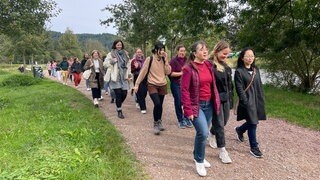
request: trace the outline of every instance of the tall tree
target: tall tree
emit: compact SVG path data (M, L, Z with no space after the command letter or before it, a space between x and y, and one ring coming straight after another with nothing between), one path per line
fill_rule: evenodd
M106 52L105 53L105 48L100 41L93 39L87 39L84 44L84 47L83 51L88 53L92 51L93 50L98 50L101 54L105 54Z
M164 41L168 45L174 46L182 41L198 40L204 38L208 38L214 30L217 30L216 26L220 24L221 20L224 16L226 3L222 0L214 1L201 1L179 0L151 0L147 1L141 0L124 0L124 4L110 5L104 9L108 11L114 16L102 22L102 24L110 25L110 23L115 23L119 30L119 35L123 37L133 44L141 44L144 48L148 42L154 43L155 41L160 40Z
M82 52L77 37L73 32L72 30L68 29L67 29L63 35L59 38L59 49L62 55L67 57L74 56L80 57L82 56Z
M268 69L276 73L287 73L289 72L298 77L300 81L300 88L307 92L316 87L316 82L320 80L320 30L320 1L316 0L283 0L279 1L275 0L268 1L250 0L240 0L238 1L245 4L244 8L241 12L237 22L241 28L237 35L237 39L240 47L251 46L255 48L259 52L264 53Z
M23 0L0 0L0 32L9 36L16 36L22 33L37 33L40 31L44 30L45 22L50 20L50 18L56 16L61 10L56 8L56 3L51 0L27 0L29 1Z

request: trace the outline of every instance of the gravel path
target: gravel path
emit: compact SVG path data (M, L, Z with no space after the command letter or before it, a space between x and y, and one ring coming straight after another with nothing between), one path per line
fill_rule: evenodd
M232 115L226 127L226 147L233 162L232 164L223 164L218 157L219 152L218 149L213 149L207 146L206 151L206 159L211 163L212 167L208 169L208 175L203 178L199 177L196 172L192 154L194 141L195 132L194 128L180 129L177 126L177 122L174 111L173 98L171 94L166 96L164 101L163 124L166 130L162 132L160 136L154 135L152 125L152 113L153 105L150 98L147 96L147 114L143 115L136 109L133 97L129 94L123 106L124 120L118 119L114 104L110 104L110 96L104 95L104 100L100 102L100 109L122 134L132 151L143 166L147 174L153 179L207 179L274 179L278 180L289 179L320 179L320 132L315 131L299 127L280 120L270 118L266 121L260 123L257 132L257 137L260 143L260 148L264 155L264 158L258 159L249 154L249 143L245 134L246 141L242 143L237 141L234 128L242 123L235 120L235 116ZM85 94L91 101L91 92L86 91L83 80L78 90Z

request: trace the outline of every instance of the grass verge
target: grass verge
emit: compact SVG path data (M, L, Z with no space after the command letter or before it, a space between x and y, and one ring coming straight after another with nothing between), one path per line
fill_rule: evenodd
M266 98L266 109L269 117L273 117L282 119L300 126L309 128L320 131L320 96L311 95L295 92L283 90L269 85L266 85L264 89Z
M86 98L83 94L71 88L49 80L44 79L31 84L17 83L21 85L10 86L10 82L0 86L0 142L1 146L0 151L0 179L115 179L148 179L141 167L135 158L129 151L121 135L116 131L114 126L106 120L102 112L98 109L93 107L91 101ZM0 83L12 78L12 73L0 70ZM16 79L23 81L20 77Z

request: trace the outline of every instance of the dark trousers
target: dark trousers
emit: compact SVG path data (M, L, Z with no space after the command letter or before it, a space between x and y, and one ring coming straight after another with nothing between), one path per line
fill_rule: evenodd
M256 139L256 134L257 124L250 124L247 122L245 122L245 123L241 125L238 129L240 132L241 133L245 133L245 131L248 131L248 135L249 139L250 147L258 147L258 143Z
M139 88L136 94L136 99L140 107L140 110L146 110L146 103L145 99L147 94L148 89L147 88L147 82L143 81L139 84ZM138 75L134 75L134 86L136 81L136 80L138 77Z
M101 87L99 79L99 73L96 73L96 77L94 78L98 81L97 82L98 87L96 88L91 88L93 100L95 98L101 98Z
M184 118L183 117L182 105L181 100L181 92L180 83L172 82L171 82L170 86L172 94L174 98L175 111L176 115L177 118L180 123Z
M210 130L211 134L215 135L217 143L217 147L221 148L224 147L225 147L225 137L224 126L226 125L229 118L230 108L229 102L221 102L221 109L220 114L213 113L212 126Z
M122 106L122 104L125 100L127 96L127 90L123 90L120 88L118 89L113 89L114 92L116 97L115 100L116 98L116 106L118 111L120 111Z
M164 95L160 95L157 93L153 93L155 94L150 94L150 96L153 102L154 106L153 113L154 121L156 121L161 120L162 116L163 108Z

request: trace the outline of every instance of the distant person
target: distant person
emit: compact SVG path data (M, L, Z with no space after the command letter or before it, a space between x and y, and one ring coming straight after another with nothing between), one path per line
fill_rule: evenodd
M128 53L128 52L124 50L124 45L122 41L120 40L115 40L113 43L111 52L108 53L106 59L104 63L105 68L107 68L106 76L105 80L110 82L109 83L109 87L115 92L116 98L115 98L118 117L118 118L123 119L125 118L123 114L122 105L125 100L127 96L127 93L130 88L129 83L129 79L132 78L131 69Z
M74 57L74 61L72 65L71 66L71 73L72 73L74 78L74 82L75 88L78 88L79 83L80 85L81 80L82 68L81 63L79 59L80 58Z
M73 63L74 62L73 57L69 57L68 62L68 77L70 80L72 84L73 80L73 76L71 70L71 66Z
M87 61L84 67L84 70L91 69L91 73L89 77L89 87L91 88L93 101L94 106L99 107L99 103L98 100L101 99L102 95L101 94L101 89L103 88L104 82L103 78L105 74L103 66L103 61L101 60L101 56L99 51L97 50L93 50L91 54L91 59L87 60Z
M205 152L206 142L209 132L209 127L211 124L213 113L220 114L220 101L219 94L217 89L216 84L213 67L212 63L208 61L208 51L205 42L201 41L198 41L191 46L191 53L189 58L188 63L183 69L182 77L181 82L182 101L184 113L184 116L191 120L196 131L195 141L194 145L193 156L195 162L196 168L197 173L201 176L206 176L207 172L205 168L211 167L211 165L205 158Z
M48 61L46 65L47 71L48 71L48 75L51 76L51 61Z
M138 93L141 82L145 79L147 82L148 91L154 105L153 111L154 129L154 135L160 135L160 131L164 131L165 130L162 124L162 118L163 106L164 98L167 93L167 83L166 76L171 73L171 68L169 64L167 54L165 51L165 46L160 41L154 45L152 52L152 56L146 58L145 62L140 72L135 84L134 90Z
M67 61L67 57L63 57L62 61L59 66L60 66L62 75L63 83L65 85L67 84L68 74L68 69L69 65Z
M170 80L170 86L172 94L174 98L175 111L178 122L178 127L182 129L189 127L189 128L193 126L190 120L184 117L182 108L181 97L181 88L180 83L181 85L182 68L185 64L187 60L186 56L186 50L184 46L182 45L178 45L176 49L177 50L177 54L170 62L171 69Z
M60 62L58 61L56 61L56 77L58 81L61 81L61 71Z
M144 59L142 51L140 48L137 48L133 59L131 62L131 72L133 75L133 85L135 85L137 79L140 73L140 72L145 60ZM147 83L148 82L144 81L139 84L139 88L136 94L136 103L139 103L135 106L140 109L141 113L144 114L146 113L146 103L145 99L147 94Z
M83 59L81 60L82 72L84 72L84 67L87 61L90 57L88 53L86 53L83 55ZM90 91L91 89L89 86L89 79L87 79L85 83L87 91Z
M249 139L250 148L250 152L254 157L261 158L263 155L259 148L259 145L257 141L256 134L257 126L260 120L266 120L265 105L265 98L261 78L260 73L258 68L255 64L255 54L253 50L249 48L246 48L240 52L237 63L237 67L234 78L236 91L238 96L239 101L239 105L237 107L237 121L246 120L246 122L240 126L235 128L237 135L237 137L240 142L244 142L244 138L243 134L247 131Z
M23 64L19 66L18 70L22 73L25 71L24 66Z
M220 108L221 110L219 114L213 113L212 126L210 130L211 133L208 138L210 147L215 148L219 148L220 150L219 157L223 163L233 163L225 147L226 146L225 133L224 127L227 123L229 118L231 104L230 99L231 93L233 93L232 88L228 85L232 84L231 73L231 68L227 64L228 56L231 50L229 44L225 41L219 41L215 46L213 50L210 55L209 60L211 60L213 64L214 68L214 73L216 81L216 85L219 93L220 101Z

